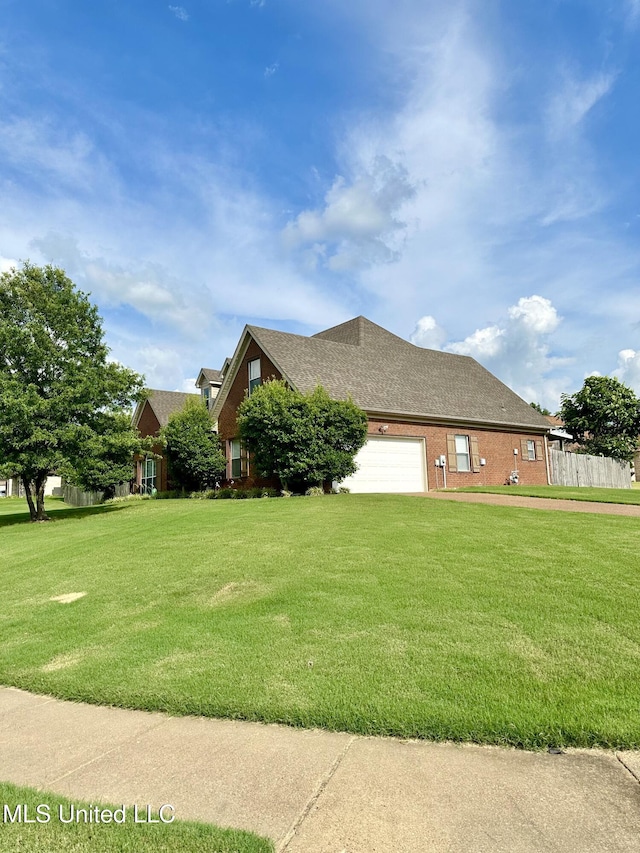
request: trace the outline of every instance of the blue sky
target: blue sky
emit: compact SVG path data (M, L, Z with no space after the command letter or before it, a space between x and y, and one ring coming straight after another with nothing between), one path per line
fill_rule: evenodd
M247 322L308 335L361 313L414 343L474 356L523 396L556 409L561 392L573 393L589 373L615 374L640 392L640 0L349 0L178 0L174 3L106 0L0 0L0 270L24 259L59 264L99 306L113 357L145 374L150 387L190 390L200 367L220 367Z

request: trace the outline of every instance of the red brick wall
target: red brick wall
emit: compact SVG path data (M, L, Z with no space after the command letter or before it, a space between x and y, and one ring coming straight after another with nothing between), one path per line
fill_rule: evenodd
M511 472L517 468L519 473L519 483L527 485L544 485L548 482L544 457L531 462L522 456L521 439L543 440L540 435L484 429L404 423L399 423L382 419L369 419L369 435L379 435L379 425L388 424L387 436L406 436L426 438L428 487L432 489L443 485L443 471L435 467L434 460L441 455L447 455L447 435L462 434L477 438L479 455L486 460L486 465L481 467L478 473L461 473L450 471L447 463L447 487L458 487L469 485L502 485L507 481ZM261 360L261 377L263 382L271 378L282 378L281 374L260 348L255 341L251 340L218 419L219 436L225 441L225 448L228 455L227 441L236 437L236 410L245 397L248 387L248 362L258 356ZM250 476L239 481L243 485L271 485L272 482L254 478L249 465ZM518 451L517 459L513 453L515 447Z
M248 390L248 362L256 358L260 358L261 378L263 382L273 378L281 379L282 375L252 338L248 347L218 418L218 432L225 445L225 453L229 458L228 440L237 437L236 411L239 406L245 398ZM251 486L276 485L273 480L266 480L254 477L249 464L249 476L235 479L237 483L243 486Z
M447 486L452 488L475 485L504 485L513 470L517 469L519 473L519 483L525 485L547 485L547 475L544 454L544 443L542 458L531 461L522 458L521 439L531 439L537 442L543 441L541 435L472 428L403 423L380 419L370 419L368 431L370 435L380 435L379 428L382 424L389 427L384 434L388 436L422 437L426 439L428 489L443 487L443 469L435 467L435 459L441 455L447 456L447 435L461 434L477 438L479 455L486 460L486 465L481 467L479 473L449 471L448 459L446 468ZM514 456L513 449L518 449L518 457Z
M146 401L143 408L138 424L138 430L142 438L150 436L158 436L160 429L160 424L148 401ZM166 491L169 487L167 476L167 467L165 458L163 457L156 461L156 479L158 491ZM135 479L137 484L140 485L140 467L138 463L141 457L136 457L135 462ZM152 448L154 453L162 455L163 448L159 443Z

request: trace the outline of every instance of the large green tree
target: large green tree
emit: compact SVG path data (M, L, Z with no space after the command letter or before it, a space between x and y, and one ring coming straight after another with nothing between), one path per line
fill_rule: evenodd
M132 453L141 446L131 427L129 411L132 403L142 397L144 379L136 373L108 359L109 350L104 341L101 319L85 294L79 291L61 269L52 266L38 267L28 262L0 275L0 469L7 476L19 476L24 486L32 520L45 520L44 487L48 475L53 472L64 474L71 482L88 489L103 489L131 478Z
M199 399L188 399L183 409L171 415L161 434L165 446L171 480L174 485L190 490L200 490L214 487L223 478L226 464L219 440L207 409Z
M586 379L581 390L572 395L563 394L561 398L561 407L558 415L583 451L594 455L607 456L626 461L631 461L638 446L640 433L640 401L633 390L614 377L600 376L591 376Z
M308 395L292 389L282 380L272 380L256 388L240 405L237 418L239 435L251 453L257 474L266 477L277 476L284 488L296 486L342 480L356 471L354 457L365 442L367 433L367 418L365 413L350 400L333 400L320 385Z

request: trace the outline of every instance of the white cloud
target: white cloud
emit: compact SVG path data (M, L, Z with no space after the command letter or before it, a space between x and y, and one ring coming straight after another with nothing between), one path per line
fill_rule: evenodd
M505 348L506 340L506 331L495 324L486 328L478 329L462 341L448 345L446 349L457 354L471 356L483 362L488 359L492 359L501 354Z
M617 75L613 73L605 73L601 72L589 79L582 80L566 75L561 88L552 97L548 112L549 131L556 137L562 137L567 133L575 130L597 103L611 91L614 85Z
M446 339L446 332L437 323L434 317L427 315L419 319L413 332L410 337L410 341L416 345L426 348L440 350Z
M349 181L339 175L326 193L323 208L303 211L284 230L284 242L287 247L312 246L317 255L332 270L350 269L376 262L386 262L396 256L392 239L395 232L404 228L404 224L395 217L406 200L415 193L408 182L405 168L393 162L386 156L376 156L365 170Z
M279 62L276 62L271 65L266 67L264 70L264 77L268 78L274 75L278 71L279 67Z
M168 8L175 16L177 18L182 21L189 21L190 16L186 9L181 6L177 6L169 5Z
M183 380L180 386L174 390L182 392L184 393L197 394L200 392L196 386L196 377L190 377Z
M636 25L640 19L640 0L625 0L626 12L628 23L632 26Z
M536 401L553 408L557 407L561 391L565 390L566 376L559 374L558 370L567 366L567 360L552 355L549 340L562 322L550 300L536 295L520 298L516 304L509 307L501 321L476 330L462 340L450 342L440 348L450 352L473 357L529 402ZM430 335L434 333L442 344L446 334L433 317L427 316L419 321L411 340L418 345L430 346Z
M517 304L508 309L508 317L517 324L519 323L534 334L548 334L556 330L560 322L557 312L550 300L540 296L534 295L530 297L522 297Z
M7 272L11 271L14 268L19 268L20 265L18 261L14 259L4 257L0 255L0 273Z
M640 394L640 352L632 349L623 349L618 354L618 367L611 374L629 386L638 394Z

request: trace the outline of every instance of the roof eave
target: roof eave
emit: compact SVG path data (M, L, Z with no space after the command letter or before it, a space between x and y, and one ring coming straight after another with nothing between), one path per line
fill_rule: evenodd
M369 417L382 418L398 421L403 420L408 420L416 423L443 424L455 426L472 425L479 428L486 428L494 430L507 428L520 432L539 433L544 436L550 430L540 425L534 425L530 423L524 423L504 421L497 421L489 419L461 418L431 414L385 410L376 410L363 406L365 411Z

